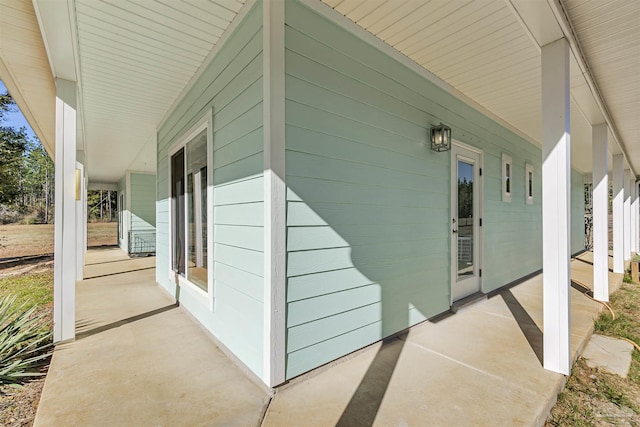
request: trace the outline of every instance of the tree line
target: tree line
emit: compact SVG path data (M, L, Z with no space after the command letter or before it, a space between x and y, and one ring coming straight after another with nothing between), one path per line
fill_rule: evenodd
M0 94L0 222L13 222L20 219L30 222L38 222L47 223L53 221L54 179L54 164L38 139L29 139L25 128L18 129L6 125L6 114L13 111L17 108L11 96L7 93Z
M13 222L34 223L53 223L55 189L54 180L54 163L38 139L29 139L25 128L18 129L6 125L7 113L16 111L17 107L9 93L0 94L0 224ZM117 221L117 192L106 190L88 191L88 221Z

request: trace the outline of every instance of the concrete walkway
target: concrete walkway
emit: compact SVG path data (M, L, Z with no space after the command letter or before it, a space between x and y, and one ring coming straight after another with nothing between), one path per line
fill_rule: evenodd
M78 283L78 337L75 342L59 346L55 352L36 419L36 426L152 425L191 426L199 425L278 426L425 426L491 426L542 425L564 382L563 376L542 369L542 281L540 275L449 316L421 324L404 335L370 347L279 388L272 398L252 382L221 353L206 334L154 284L154 269L143 269L149 259L126 260L122 253L107 252L88 255L86 275L94 278ZM594 318L603 307L572 288L572 354L575 359L590 337ZM587 285L592 286L592 267L588 262L572 261L572 276ZM610 283L615 290L620 284L623 276L610 273ZM589 253L581 257L590 262ZM136 271L127 272L126 264Z
M270 397L242 373L213 343L210 337L164 292L155 285L155 257L130 259L119 249L89 251L86 261L85 277L94 277L77 283L77 337L75 341L57 347L48 373L34 426L203 426L207 425L254 426L259 424Z

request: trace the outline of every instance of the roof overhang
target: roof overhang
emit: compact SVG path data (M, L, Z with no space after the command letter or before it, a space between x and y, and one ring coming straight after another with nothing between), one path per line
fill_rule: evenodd
M22 0L3 0L0 4L0 77L11 94L16 103L51 157L55 151L55 81L51 71L44 42L42 38L35 11L31 2Z
M321 0L367 33L359 36L366 38L372 35L429 72L424 73L442 86L448 85L453 93L491 117L496 117L511 130L538 145L542 143L540 47L566 36L571 46L571 122L572 166L583 172L591 171L591 125L607 122L610 130L610 154L624 153L629 168L640 171L640 156L638 120L633 118L640 116L640 43L640 4L634 0L603 0L595 3L578 0L485 0L481 2L452 1L400 2L389 0L362 2L339 0ZM307 2L314 8L331 16L323 5Z
M571 46L571 80L572 166L587 174L591 169L591 125L607 122L610 127L610 154L623 153L632 171L640 170L640 72L640 2L633 0L602 0L594 3L577 0L484 0L480 2L437 0L422 2L326 0L322 2L302 0L385 51L532 143L541 145L540 46L566 36ZM55 77L78 82L79 112L78 124L79 146L92 182L116 182L127 170L156 171L156 130L214 55L216 49L255 1L235 0L220 2L187 2L177 9L161 2L69 0L7 0L1 3L0 75L49 153L54 149Z

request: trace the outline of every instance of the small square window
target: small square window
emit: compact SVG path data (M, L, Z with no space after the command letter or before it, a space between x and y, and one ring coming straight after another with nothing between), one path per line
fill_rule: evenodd
M511 203L512 198L512 158L506 154L502 154L502 201Z
M525 196L527 204L533 204L534 194L534 169L532 164L526 163L525 166Z

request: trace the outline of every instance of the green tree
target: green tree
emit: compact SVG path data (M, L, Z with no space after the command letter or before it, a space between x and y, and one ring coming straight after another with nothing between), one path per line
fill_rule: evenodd
M12 127L4 125L6 112L15 111L16 106L9 93L0 94L0 204L12 205L23 213L37 213L39 221L49 222L52 218L51 213L54 187L53 183L54 175L54 167L53 162L37 139L32 141L28 137L24 128L17 130Z
M23 157L28 143L26 134L24 129L17 130L11 127L2 125L6 119L5 114L15 108L15 104L9 93L0 94L0 177L0 203L13 203L20 194L20 189Z
M22 202L24 206L29 206L33 212L36 210L39 222L49 223L52 218L52 214L51 209L54 196L54 164L42 145L38 142L29 142L26 154L23 161L24 171L22 175Z

